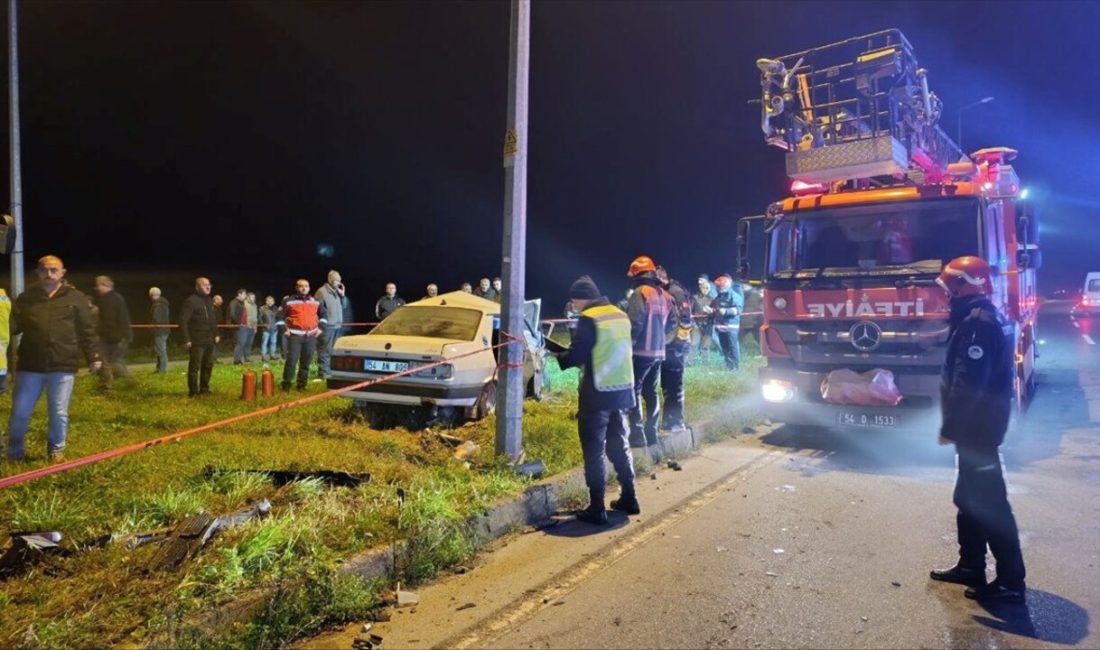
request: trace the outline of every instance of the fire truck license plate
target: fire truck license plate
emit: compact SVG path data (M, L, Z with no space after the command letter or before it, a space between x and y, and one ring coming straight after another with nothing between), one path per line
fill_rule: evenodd
M838 425L846 426L865 427L895 427L898 423L897 417L893 415L879 414L870 414L854 412L839 412L837 415L837 421Z

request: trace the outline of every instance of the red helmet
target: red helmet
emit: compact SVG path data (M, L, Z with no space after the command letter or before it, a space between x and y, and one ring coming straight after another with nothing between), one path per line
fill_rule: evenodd
M651 258L643 255L634 259L628 270L628 277L634 277L646 271L656 271L656 266Z
M943 269L936 282L949 293L952 298L973 295L988 295L991 291L991 268L985 260L974 256L963 256L950 261Z

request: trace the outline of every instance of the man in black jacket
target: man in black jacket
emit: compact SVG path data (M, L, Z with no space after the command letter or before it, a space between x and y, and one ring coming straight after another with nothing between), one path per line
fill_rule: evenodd
M180 329L184 345L189 351L188 378L188 393L190 397L211 393L209 385L214 359L214 346L220 340L217 327L218 323L210 293L212 286L210 280L205 277L198 277L195 283L195 292L183 302L179 318Z
M611 502L612 509L639 515L640 509L635 493L634 472L627 434L626 412L635 402L630 319L622 311L611 305L588 276L582 276L570 287L570 298L580 314L570 348L556 354L561 369L583 366L579 392L578 424L584 460L585 478L590 494L590 505L576 514L578 520L599 525L608 523L605 502L606 477L603 457L605 453L614 466L621 488L621 497Z
M101 367L95 321L91 316L88 297L64 281L65 269L61 260L56 256L48 255L39 259L36 271L39 280L16 299L11 316L11 332L23 335L18 350L15 382L9 426L8 459L21 460L24 454L24 441L32 412L43 391L47 392L48 412L48 454L51 460L60 460L67 441L68 411L79 361L78 355L81 351L94 373Z
M115 376L129 376L125 363L125 354L132 337L130 316L124 298L114 290L114 284L110 277L103 275L95 277L96 293L94 300L98 313L98 331L102 356L104 361L100 375L101 391L110 394Z
M988 298L991 287L991 269L983 259L968 256L952 260L944 269L937 281L951 297L951 322L941 386L943 421L940 434L940 444L955 444L958 472L954 495L957 512L959 559L957 565L945 570L933 570L929 576L935 580L969 585L965 597L987 602L1023 603L1026 595L1025 572L1016 521L1009 504L998 447L1002 444L1008 425L1014 389L1015 365L1015 330ZM985 574L987 546L996 560L996 579L987 585Z
M151 287L148 293L150 300L150 322L159 325L168 325L170 321L170 312L168 300L162 296L161 290L157 287ZM170 330L166 327L159 327L153 329L154 345L154 350L157 357L156 373L166 373L168 361L167 342Z

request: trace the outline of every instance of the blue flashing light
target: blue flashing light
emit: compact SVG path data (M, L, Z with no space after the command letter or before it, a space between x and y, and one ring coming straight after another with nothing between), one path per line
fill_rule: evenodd
M1029 188L1024 188L1020 190L1018 197L1021 200L1025 200L1028 198L1029 194Z

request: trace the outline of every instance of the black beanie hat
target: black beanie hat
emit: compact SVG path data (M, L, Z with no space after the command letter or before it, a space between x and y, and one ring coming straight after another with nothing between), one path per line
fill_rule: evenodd
M569 290L569 297L571 298L592 300L600 297L600 293L598 288L594 282L587 274L577 279L571 286Z

